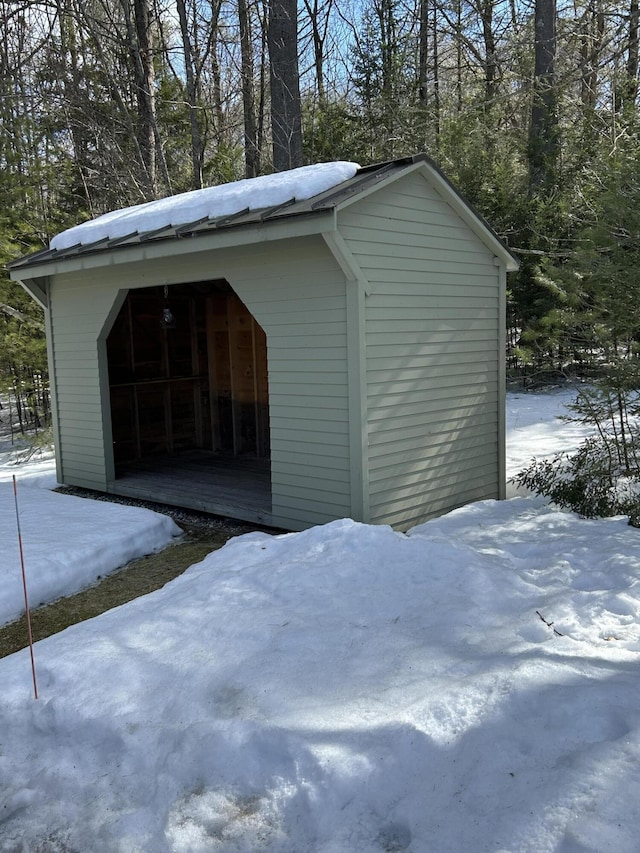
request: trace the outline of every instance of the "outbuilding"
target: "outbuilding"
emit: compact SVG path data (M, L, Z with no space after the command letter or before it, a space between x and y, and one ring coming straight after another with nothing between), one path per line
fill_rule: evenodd
M504 377L506 273L518 267L512 255L427 156L420 155L362 168L352 163L322 164L189 193L106 215L58 235L46 250L11 263L10 272L45 309L59 481L64 484L197 509L294 531L342 517L404 529L473 500L504 497Z

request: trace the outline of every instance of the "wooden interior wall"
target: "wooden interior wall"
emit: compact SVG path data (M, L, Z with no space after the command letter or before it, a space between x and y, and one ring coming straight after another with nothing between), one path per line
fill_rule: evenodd
M269 458L268 401L268 377L266 335L238 297L231 293L208 296L207 302L207 323L209 346L209 368L212 434L216 449L231 451L235 454L253 454L260 458Z
M130 291L107 341L115 460L116 466L135 460L200 448L269 458L268 401L268 375L265 334L238 297L223 283L169 287L168 304L176 320L175 328L163 329L160 322L165 302L162 288L148 288Z

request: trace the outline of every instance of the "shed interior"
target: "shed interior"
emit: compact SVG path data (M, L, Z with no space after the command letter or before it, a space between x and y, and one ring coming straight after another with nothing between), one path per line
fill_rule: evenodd
M221 513L247 503L247 520L260 520L270 508L267 335L226 280L136 289L129 291L107 338L107 352L115 476L108 490L133 497L152 494L154 499Z

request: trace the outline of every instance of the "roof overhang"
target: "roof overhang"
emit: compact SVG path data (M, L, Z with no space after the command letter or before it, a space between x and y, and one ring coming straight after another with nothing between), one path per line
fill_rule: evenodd
M15 278L12 274L12 278L20 283L23 287L42 308L45 309L49 308L48 295L46 285L42 280L36 280L30 277L25 277Z
M173 233L161 235L132 235L128 242L118 240L114 246L103 240L103 245L78 247L60 252L50 251L35 254L13 262L7 267L11 278L21 284L38 299L32 288L38 279L55 275L89 271L108 266L113 267L169 257L173 258L237 247L253 245L275 240L292 239L320 234L337 229L335 207L297 214L292 214L269 221L253 221L231 227L216 227L177 235Z
M336 231L340 211L402 177L417 171L438 192L470 229L493 253L497 262L509 271L518 270L519 263L485 220L455 188L431 159L425 153L361 168L353 177L313 197L299 201L294 198L271 208L254 210L246 209L230 215L160 228L154 231L136 232L118 238L104 238L88 244L81 244L62 249L46 249L7 264L7 268L12 279L21 283L42 304L46 304L46 291L38 282L44 277L160 259L262 243L268 241L326 234Z

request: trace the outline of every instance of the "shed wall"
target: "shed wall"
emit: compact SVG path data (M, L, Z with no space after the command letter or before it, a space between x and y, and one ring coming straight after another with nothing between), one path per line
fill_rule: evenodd
M409 175L340 213L340 230L368 282L365 310L367 414L370 522L388 523L403 529L466 502L499 496L500 456L499 438L500 277L492 254L420 174Z
M269 377L272 495L272 524L295 530L350 514L348 399L345 277L319 237L254 245L241 254L236 249L203 253L184 259L149 260L112 269L108 267L54 278L51 289L51 318L54 346L53 366L57 390L61 471L65 483L104 490L109 478L110 433L101 405L106 379L98 367L103 356L98 339L106 335L105 321L123 290L160 284L226 278L267 334Z

